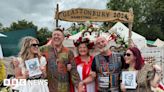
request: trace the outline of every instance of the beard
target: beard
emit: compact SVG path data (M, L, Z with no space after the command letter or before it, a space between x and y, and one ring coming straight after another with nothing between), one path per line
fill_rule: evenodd
M109 51L109 45L106 45L106 46L100 49L97 50L101 53L104 52L106 52L108 49Z

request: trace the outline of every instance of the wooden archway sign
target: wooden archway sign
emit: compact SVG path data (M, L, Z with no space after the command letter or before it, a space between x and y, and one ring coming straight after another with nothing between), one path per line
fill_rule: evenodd
M133 18L134 20L133 10L131 9L129 9L129 12L116 11L110 10L104 10L90 9L82 8L78 8L62 11L59 12L59 7L57 3L57 5L55 17L56 23L56 27L58 27L58 20L62 20L72 22L84 22L90 20L96 22L119 22L128 23L129 29L129 35L128 46L130 46L131 42L132 30Z

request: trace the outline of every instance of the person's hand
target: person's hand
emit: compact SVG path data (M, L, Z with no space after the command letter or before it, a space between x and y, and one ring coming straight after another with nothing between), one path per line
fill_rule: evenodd
M67 64L67 71L70 71L72 69L72 65L71 64Z
M42 72L45 72L46 70L47 69L43 66L41 66L39 67Z
M29 76L29 71L27 69L24 74L25 78L28 78Z
M122 83L121 82L120 87L122 92L126 92L126 89L124 84Z
M157 71L162 71L160 66L156 64L152 66L154 67L153 68Z
M11 63L15 66L13 67L18 67L19 65L19 60L18 62L17 58L13 57Z
M85 87L83 82L81 82L83 81L79 82L78 91L79 92L85 92Z
M92 71L91 70L90 74L94 79L96 77L96 73Z
M155 70L155 74L154 78L150 81L150 85L155 88L158 87L159 83L160 85L161 77L162 70L161 67L158 65L153 65L153 67Z
M42 72L42 73L41 77L44 78L46 78L47 74L46 73L46 67L45 66L41 66L39 67Z

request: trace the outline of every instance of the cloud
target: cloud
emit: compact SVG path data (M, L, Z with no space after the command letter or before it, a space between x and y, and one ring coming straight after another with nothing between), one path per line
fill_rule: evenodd
M94 0L90 1L86 0L78 0L80 1L74 0L66 0L68 1L64 0L61 0L61 2L59 2L61 8L64 9L79 8L90 8L101 9L105 9L107 0Z
M57 4L58 2L60 11L62 10L66 10L68 9L81 7L82 8L90 8L101 9L105 9L107 0L92 0L92 3L89 2L91 1L85 0L49 0L0 0L0 10L1 8L0 17L0 23L1 23L5 26L10 26L11 23L20 20L24 19L28 21L32 21L33 23L39 27L48 27L49 29L53 29L55 26L54 13L55 15L56 2ZM70 24L70 23L63 21L65 22L60 21L59 24L60 24L64 27L68 27Z
M107 0L94 0L90 1L86 0L78 0L80 1L74 0L59 0L58 4L59 2L59 11L66 10L74 8L86 8L101 9L106 9L106 6ZM63 27L69 28L67 27L71 26L71 22L61 21L59 21L59 25L61 25Z

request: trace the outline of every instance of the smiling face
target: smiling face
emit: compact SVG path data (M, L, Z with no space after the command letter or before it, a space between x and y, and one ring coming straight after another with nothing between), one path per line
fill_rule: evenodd
M107 38L101 37L99 38L97 38L96 43L97 47L100 52L105 51L109 49L107 45L108 45L108 43L106 39Z
M31 40L30 45L31 43L30 48L31 53L36 54L38 53L38 44L39 44L36 40L32 39L34 40Z
M57 30L58 31L54 31L52 34L52 41L53 45L58 46L62 45L63 39L64 41L64 36L62 32Z
M131 50L127 50L124 57L125 61L126 64L130 64L135 63L135 61L136 57L134 55Z
M78 47L78 51L81 56L87 55L89 51L85 43L81 43Z

